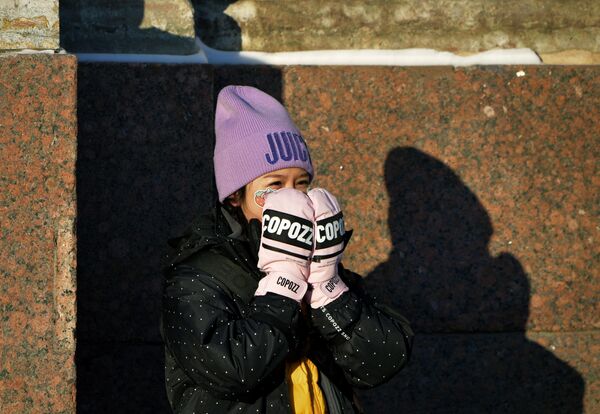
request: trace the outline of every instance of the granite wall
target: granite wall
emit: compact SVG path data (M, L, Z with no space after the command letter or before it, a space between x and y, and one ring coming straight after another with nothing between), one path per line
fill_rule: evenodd
M5 413L73 413L75 409L75 313L76 259L75 222L76 96L76 60L73 56L59 55L5 56L0 56L0 250L2 259L0 263L0 412Z
M393 412L392 406L410 412L550 412L573 413L598 411L599 338L597 221L598 217L598 127L600 100L600 72L597 67L503 67L406 69L402 68L297 68L284 71L284 99L309 142L318 173L317 184L337 190L357 236L347 251L346 263L364 274L372 292L405 312L418 334L412 364L388 385L363 396L372 412Z
M349 224L356 230L344 262L364 275L373 294L403 310L418 332L412 363L390 383L362 394L367 412L538 412L591 413L600 410L597 283L598 151L597 128L600 104L600 71L594 67L364 68L320 67L221 67L107 64L81 64L78 73L78 329L77 368L78 410L82 413L116 411L167 412L162 375L162 349L158 328L161 282L160 269L168 238L178 235L197 214L210 207L214 199L211 174L213 104L216 91L225 83L256 84L285 102L308 141L317 171L316 184L329 188L340 197Z
M227 83L256 84L285 102L309 142L317 169L317 184L332 189L339 197L356 236L347 252L346 265L364 274L373 294L401 309L413 322L417 335L412 364L389 384L362 394L366 407L372 411L479 412L594 412L598 410L598 285L594 274L599 262L595 236L598 211L598 120L600 73L595 67L393 68L273 68L98 64L79 65L77 93L78 137L75 141L75 59L67 55L0 57L0 148L2 156L2 295L0 400L6 412L73 412L75 405L74 327L75 267L77 262L77 407L80 412L132 411L167 412L162 373L162 346L158 330L162 262L167 238L177 235L193 217L212 205L214 198L211 175L212 121L215 91ZM75 211L75 174L79 184ZM73 235L77 212L77 243Z

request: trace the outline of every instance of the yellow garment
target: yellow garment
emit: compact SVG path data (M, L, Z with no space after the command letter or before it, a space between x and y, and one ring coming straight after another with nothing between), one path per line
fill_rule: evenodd
M286 363L286 375L294 414L326 414L327 411L326 404L322 391L317 383L318 379L318 369L310 359L306 358L300 360Z

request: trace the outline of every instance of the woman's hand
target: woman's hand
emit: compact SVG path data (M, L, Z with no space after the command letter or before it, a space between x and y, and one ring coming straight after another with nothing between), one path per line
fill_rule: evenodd
M328 304L336 299L349 288L340 278L337 271L345 245L345 231L343 215L339 204L334 196L325 189L317 188L309 191L307 196L311 199L314 210L315 246L310 268L310 273L307 280L311 287L306 299L312 308L317 308Z
M284 188L267 195L262 214L262 233L261 242L258 254L258 268L267 274L261 279L255 295L261 296L271 292L286 296L300 302L304 296L308 286L306 280L309 274L314 238L314 211L311 199L303 192L289 188Z

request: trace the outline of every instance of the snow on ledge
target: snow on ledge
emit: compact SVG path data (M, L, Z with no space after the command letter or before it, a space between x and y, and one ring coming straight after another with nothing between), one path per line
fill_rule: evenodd
M481 65L532 64L538 64L542 63L538 55L530 49L496 49L469 56L459 56L449 52L443 52L427 49L382 50L374 49L350 50L329 50L268 53L264 52L227 52L214 49L200 43L201 48L210 64L256 64L279 65L333 65L356 66L370 65L385 66L438 66L443 65L458 66Z
M6 50L0 51L1 55L23 55L46 54L66 54L65 49L57 49L22 49Z
M534 65L543 63L538 55L530 49L496 49L468 56L459 56L449 52L443 52L427 49L382 50L374 49L350 50L332 50L281 52L272 53L264 52L238 51L224 51L213 49L205 45L197 37L196 41L199 50L196 54L190 55L119 54L77 54L78 59L82 62L123 62L187 64L192 63L222 65L311 65L376 66L460 66L483 65L513 65L517 64Z

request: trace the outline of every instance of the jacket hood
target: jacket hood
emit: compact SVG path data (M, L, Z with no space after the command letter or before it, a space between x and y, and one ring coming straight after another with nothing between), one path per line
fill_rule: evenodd
M186 229L182 235L168 240L168 244L172 250L166 256L166 265L165 271L182 262L197 252L222 246L227 249L233 245L248 244L250 253L256 260L260 241L261 228L259 220L253 220L244 227L219 203L211 212L200 216Z

